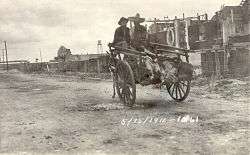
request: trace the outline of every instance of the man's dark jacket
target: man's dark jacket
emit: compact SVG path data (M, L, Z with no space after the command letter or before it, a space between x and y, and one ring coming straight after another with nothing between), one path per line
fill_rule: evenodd
M128 27L124 26L121 26L117 28L115 32L113 43L118 43L124 41L126 41L129 45L130 41L130 32Z

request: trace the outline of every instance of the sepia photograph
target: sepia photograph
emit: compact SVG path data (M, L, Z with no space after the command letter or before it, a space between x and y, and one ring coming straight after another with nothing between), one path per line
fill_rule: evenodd
M130 155L250 155L250 0L95 0L0 0L0 154L7 155Z

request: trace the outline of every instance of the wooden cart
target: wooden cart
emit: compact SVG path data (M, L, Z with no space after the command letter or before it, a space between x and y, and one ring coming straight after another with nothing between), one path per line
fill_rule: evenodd
M192 70L192 66L189 62L189 58L188 54L190 51L186 49L178 48L171 46L155 43L149 43L155 52L156 50L157 54L149 55L144 52L141 52L133 49L125 48L120 47L109 44L110 66L112 74L113 72L113 77L114 87L120 99L125 105L129 106L133 106L135 102L136 98L136 84L141 84L140 77L137 77L134 73L136 72L132 68L134 69L126 60L122 59L122 55L133 57L138 59L138 67L136 68L140 75L142 74L145 68L140 60L147 56L152 57L153 59L157 58L159 62L168 61L174 64L177 68L177 73L176 78L179 80L173 81L158 81L158 83L151 83L154 84L159 84L167 89L170 96L176 101L180 102L186 99L190 91L190 86L192 77L192 73L188 75L181 73L187 69ZM169 53L177 55L175 58L170 58Z

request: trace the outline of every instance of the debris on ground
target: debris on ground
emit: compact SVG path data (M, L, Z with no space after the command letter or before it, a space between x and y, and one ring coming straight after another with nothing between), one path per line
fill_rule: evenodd
M194 80L193 80L191 84L193 85L191 86L203 86L208 85L208 80L205 78L199 77L201 78L198 78Z
M125 108L123 104L115 103L116 104L112 103L108 103L110 104L104 103L102 104L98 104L90 108L94 111L99 111L103 110L104 111L113 110L117 110L124 109Z
M44 136L46 140L47 139L51 139L53 137L49 136Z
M217 81L214 88L214 91L220 94L225 98L230 99L234 97L238 98L245 97L249 96L249 81L244 81L240 79L222 79L224 80Z
M116 138L107 139L103 141L103 144L112 144L116 143L122 139L120 137L116 137Z

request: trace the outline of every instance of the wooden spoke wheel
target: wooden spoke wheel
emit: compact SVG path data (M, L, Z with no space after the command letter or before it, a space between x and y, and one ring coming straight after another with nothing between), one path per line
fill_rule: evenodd
M129 106L133 106L135 102L136 96L136 86L134 78L133 72L129 64L125 61L119 60L116 65L115 83L116 87L117 93L120 99L125 105Z
M191 81L189 80L184 80L186 81L181 81L169 83L167 86L168 93L169 93L172 98L176 101L180 102L185 100L187 97L190 91L191 83Z

